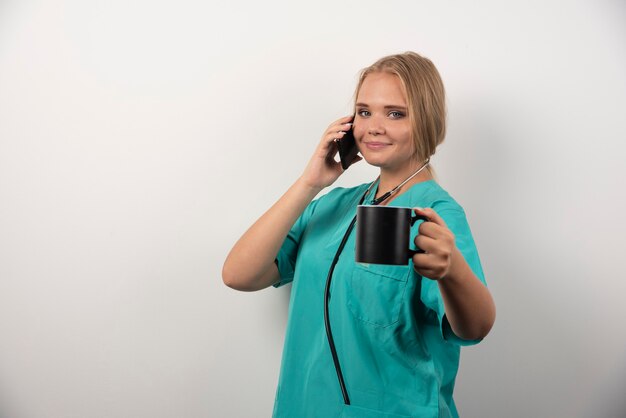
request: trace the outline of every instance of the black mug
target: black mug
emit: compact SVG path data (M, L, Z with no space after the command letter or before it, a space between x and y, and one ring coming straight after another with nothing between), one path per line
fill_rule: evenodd
M424 253L419 249L414 250L409 248L410 240L410 229L417 220L428 220L424 217L415 215L412 208L387 206L365 205L358 205L357 210L356 237L355 260L360 263L396 265L406 265L411 257L417 253Z

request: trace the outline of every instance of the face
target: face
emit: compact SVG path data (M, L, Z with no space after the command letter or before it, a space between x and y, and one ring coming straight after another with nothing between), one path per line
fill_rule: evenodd
M407 100L400 79L396 75L383 72L377 72L366 76L357 95L356 108L353 131L361 154L369 164L391 171L402 171L414 166L415 162L411 126L408 115Z

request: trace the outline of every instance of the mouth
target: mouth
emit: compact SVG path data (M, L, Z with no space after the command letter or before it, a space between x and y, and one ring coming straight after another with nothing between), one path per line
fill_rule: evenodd
M375 150L381 150L391 145L392 144L382 142L372 141L366 141L368 142L364 142L364 144L368 149Z

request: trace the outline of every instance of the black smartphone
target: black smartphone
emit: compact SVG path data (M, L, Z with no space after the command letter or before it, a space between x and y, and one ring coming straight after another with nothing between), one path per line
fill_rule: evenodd
M351 164L355 157L358 153L358 149L353 133L352 126L351 128L342 138L337 141L341 165L345 171Z

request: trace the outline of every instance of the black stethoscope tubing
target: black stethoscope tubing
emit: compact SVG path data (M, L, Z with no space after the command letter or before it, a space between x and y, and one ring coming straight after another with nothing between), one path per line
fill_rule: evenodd
M329 304L330 288L332 277L335 267L358 217L355 215L347 229L339 246L330 267L326 282L324 296L324 321L327 338L337 376L345 405L350 405L350 400L346 388L340 364L333 339L329 316ZM373 201L370 205L378 205L387 199L406 183L427 167L429 163L429 159L426 160L422 167L394 188ZM360 200L359 205L362 205L374 184L378 181L378 177L374 182L371 183Z
M327 278L324 297L324 320L327 338L337 376L345 405L350 405L350 400L346 389L344 380L335 346L329 319L329 305L330 287L334 270L339 258L355 224L357 218L355 214L345 233L331 264ZM372 202L372 205L377 205L384 201L393 193L388 192ZM363 203L371 188L375 181L366 191L360 200L359 205Z

